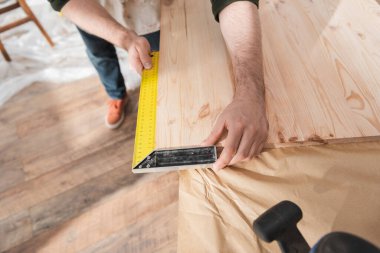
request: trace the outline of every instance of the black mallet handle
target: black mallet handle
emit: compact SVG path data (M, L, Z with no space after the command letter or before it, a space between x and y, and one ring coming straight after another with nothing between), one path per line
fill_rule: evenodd
M283 253L308 253L311 249L297 227L297 223L302 219L302 211L295 203L288 201L282 201L265 212L256 219L253 224L253 229L256 235L261 239L267 242L277 241Z

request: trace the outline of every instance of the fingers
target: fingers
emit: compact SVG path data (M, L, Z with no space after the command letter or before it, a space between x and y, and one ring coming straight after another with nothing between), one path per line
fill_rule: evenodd
M265 141L260 140L259 142L255 137L255 132L247 130L243 131L238 128L234 130L229 130L229 131L224 149L221 155L217 161L214 165L213 170L217 171L225 167L230 164L234 164L238 162L250 160L261 153L265 143Z
M143 66L138 56L131 53L129 55L129 63L133 69L134 68L139 74L140 75L141 75L143 68Z
M241 139L238 150L236 154L231 161L230 164L234 164L241 161L245 161L249 159L250 159L250 152L255 140L253 131L245 131Z
M210 134L201 144L203 146L207 146L214 145L219 139L222 136L224 128L224 120L220 119L218 119L212 130Z
M250 151L249 154L249 159L251 159L258 155L259 155L262 150L264 146L265 142L255 142L252 146Z
M228 129L228 134L226 139L226 143L222 152L220 156L216 162L214 164L213 168L216 172L217 171L225 167L229 164L236 153L238 149L243 133L243 129L235 126L234 128Z
M145 38L145 41L141 42L141 46L138 46L137 49L141 62L145 69L150 69L152 66L152 60L150 56L150 47L149 43Z
M150 69L152 66L152 60L150 56L150 46L148 40L142 37L139 37L137 35L132 44L128 49L128 50L130 65L141 75L143 69Z

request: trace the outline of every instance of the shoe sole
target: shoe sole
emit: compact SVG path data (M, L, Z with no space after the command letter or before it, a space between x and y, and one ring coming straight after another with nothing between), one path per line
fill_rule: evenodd
M119 127L120 127L120 126L123 122L125 118L125 113L124 110L119 121L114 124L110 124L107 119L107 115L106 114L105 120L105 124L107 128L111 129L115 129Z

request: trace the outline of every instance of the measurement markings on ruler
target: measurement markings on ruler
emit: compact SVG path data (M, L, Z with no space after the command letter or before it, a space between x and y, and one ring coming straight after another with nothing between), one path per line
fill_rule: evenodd
M142 79L140 89L138 108L137 122L135 134L135 143L134 150L133 161L132 168L136 165L146 157L155 147L155 138L156 116L157 87L158 73L158 64L159 52L153 52L152 63L153 67L149 70L144 70L142 74Z

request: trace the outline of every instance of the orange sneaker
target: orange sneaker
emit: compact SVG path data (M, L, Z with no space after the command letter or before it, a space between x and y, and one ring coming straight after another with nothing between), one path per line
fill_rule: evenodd
M105 121L106 127L110 128L111 129L115 129L117 128L123 123L125 116L124 108L127 103L128 98L123 99L112 99L108 101L108 113L106 116Z

